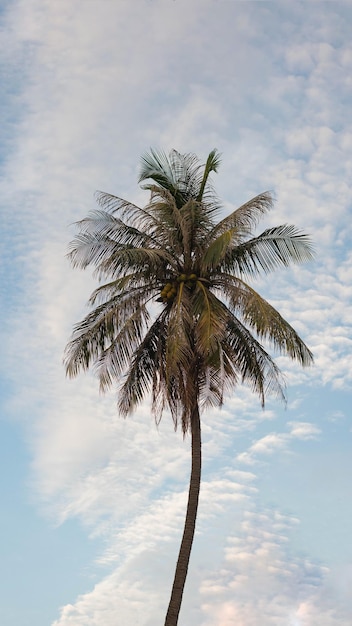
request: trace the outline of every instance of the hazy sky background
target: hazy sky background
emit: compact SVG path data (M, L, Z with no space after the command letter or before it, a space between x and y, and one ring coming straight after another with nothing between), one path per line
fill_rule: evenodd
M305 372L280 357L288 381L288 407L270 401L265 412L245 388L239 388L222 409L203 414L204 466L198 527L179 626L350 626L352 610L351 343L352 7L352 2L196 0L16 0L0 3L1 86L1 219L0 312L1 316L0 449L1 486L0 621L5 626L149 626L163 623L183 524L190 462L189 440L175 433L167 413L157 430L147 403L125 422L117 416L115 393L99 396L97 381L89 375L66 381L61 358L73 325L86 313L85 304L95 284L90 274L71 270L65 256L75 222L94 208L94 191L100 189L143 204L148 198L137 184L140 155L152 147L196 153L203 160L215 146L222 154L222 166L214 181L227 213L261 191L273 190L276 206L260 227L292 222L314 236L317 253L315 262L270 275L254 285L292 323L314 352L316 365Z

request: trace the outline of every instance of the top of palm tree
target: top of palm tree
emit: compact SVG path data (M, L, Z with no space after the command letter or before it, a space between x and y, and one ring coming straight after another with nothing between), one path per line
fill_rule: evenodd
M78 234L71 244L69 257L74 267L85 268L92 264L100 281L108 281L93 292L89 302L94 308L76 327L66 351L66 370L71 377L94 364L102 389L106 389L116 380L120 385L119 410L125 415L140 402L148 390L152 390L152 405L158 420L166 404L170 409L176 425L181 418L184 433L190 426L192 408L198 400L203 406L222 403L224 391L241 381L249 383L264 404L265 396L272 391L284 397L284 384L279 369L261 342L266 340L280 353L286 354L304 366L313 361L311 352L287 321L247 283L248 279L290 264L308 261L313 257L313 248L309 237L294 226L286 224L267 229L257 236L254 232L258 222L273 206L270 192L262 193L216 222L221 206L211 183L210 174L218 170L220 158L216 150L212 151L203 165L194 154L181 154L174 150L167 156L163 151L152 150L142 158L139 180L150 193L150 199L144 209L111 194L100 192L96 196L100 208L78 223Z

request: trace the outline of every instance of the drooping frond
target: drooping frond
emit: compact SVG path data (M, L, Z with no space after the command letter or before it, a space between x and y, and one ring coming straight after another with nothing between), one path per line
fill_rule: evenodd
M100 388L103 392L110 388L114 381L118 380L130 363L135 352L138 348L143 338L143 332L149 319L149 315L145 306L139 306L130 317L127 318L117 334L107 348L100 352L99 358L95 360L94 369L100 382Z
M311 352L293 328L279 313L276 309L272 306L253 289L241 280L237 278L228 277L221 280L220 276L219 283L229 300L229 304L230 308L235 314L239 314L246 325L253 329L260 340L268 340L280 354L286 354L292 359L297 361L303 366L307 366L313 363L313 356Z
M168 327L166 337L166 372L167 380L170 381L178 375L179 369L186 371L189 363L193 356L191 339L192 323L193 322L190 298L185 288L183 283L181 283L179 290L169 311L168 320Z
M205 360L217 350L226 328L228 316L227 312L223 305L213 293L200 281L198 280L193 298L193 309L195 321L194 333L195 337L195 344L199 353L204 355Z
M136 408L152 385L155 396L153 404L157 405L157 399L159 395L165 393L165 336L167 328L167 319L164 311L155 321L136 350L126 376L120 389L118 406L121 414L125 416Z
M72 337L66 348L64 360L67 374L71 377L76 376L80 370L88 370L90 366L98 361L101 355L114 340L131 316L137 313L140 325L146 324L148 320L148 313L141 297L142 291L127 294L123 297L117 296L98 306L92 311L79 323L75 325ZM133 352L133 344L130 348Z
M204 375L199 377L199 400L200 408L202 411L212 407L222 407L224 399L225 378L220 375L218 368L212 368L209 366L204 373Z
M229 363L237 372L244 383L248 384L252 391L260 396L262 406L264 406L266 395L273 394L285 400L285 385L283 377L278 367L263 347L251 334L248 330L234 315L228 325L228 334L223 343L223 349Z

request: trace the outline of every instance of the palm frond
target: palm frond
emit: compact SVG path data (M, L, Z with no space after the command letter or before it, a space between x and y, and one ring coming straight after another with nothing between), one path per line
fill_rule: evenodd
M238 275L246 275L251 276L259 274L262 271L268 273L282 266L287 267L292 262L297 264L314 259L314 250L309 236L305 234L294 226L287 224L265 230L261 235L251 239L246 242L235 247L228 252L221 265L222 271L229 273L233 272Z
M213 225L214 204L205 204L191 199L183 205L183 206L180 210L185 224L184 233L185 258L194 258L201 259L204 251L204 246L209 232Z
M190 341L191 337L192 319L190 298L183 283L181 283L176 297L170 308L168 320L168 326L166 340L166 373L168 382L178 374L179 369L183 370L187 369L189 363L192 358L193 354Z
M216 296L207 289L201 281L197 281L195 292L193 296L193 314L195 321L194 331L197 351L206 359L215 351L218 349L218 343L223 337L227 322L227 313L226 309Z
M158 242L159 246L173 250L174 255L180 256L183 251L184 242L187 240L188 228L184 216L184 212L177 207L176 202L170 191L161 188L155 185L150 185L151 197L148 207L149 212L156 217L157 225L154 230L154 236Z
M181 154L177 150L173 149L170 153L169 157L171 166L175 173L179 191L185 202L190 199L195 199L198 192L201 178L202 167L197 156L192 153Z
M228 277L224 277L223 281L219 280L219 286L221 286L225 295L229 298L229 307L235 314L239 314L246 325L253 329L260 340L264 339L270 341L271 343L280 354L286 354L292 359L297 361L303 366L310 366L313 362L313 356L311 352L293 328L279 313L276 309L272 306L253 289L241 280L236 278Z
M216 407L222 406L224 397L224 390L227 385L227 380L226 363L224 357L224 353L220 342L218 342L217 347L208 357L206 363L206 367L200 371L198 386L199 384L199 394L201 410L211 407L218 406ZM232 367L231 366L232 382L234 385L237 381Z
M134 355L124 381L120 388L118 405L120 413L125 416L134 410L143 399L145 395L149 391L152 384L155 397L153 404L158 405L157 400L164 390L163 385L160 390L160 378L165 378L164 370L165 368L165 337L167 328L165 311L163 311L154 322L135 351Z
M97 191L95 195L96 201L103 209L105 211L112 214L119 213L122 219L127 221L131 226L136 226L140 230L147 233L152 233L157 223L154 217L148 213L148 211L130 202L111 194L101 191Z
M236 373L241 377L243 382L249 385L252 391L260 396L262 407L265 403L265 399L268 394L273 394L285 401L285 384L284 379L278 367L270 356L259 342L255 339L244 325L234 315L228 323L228 334L222 344L223 350L228 362L228 366L233 368ZM229 383L232 377L228 375Z
M209 176L211 172L217 172L221 161L220 155L216 149L215 149L209 153L204 169L204 171L200 186L199 192L197 198L198 202L202 201L204 192L208 181Z
M227 253L229 248L232 244L233 238L236 233L236 229L229 229L229 230L222 232L217 238L212 240L210 244L203 253L200 263L201 272L205 274L220 266Z
M148 287L150 290L150 277L147 272L135 272L130 274L126 274L109 283L104 284L95 289L92 293L88 301L88 304L93 305L106 302L112 298L127 292L131 293L135 289L144 288ZM155 286L155 291L157 292L160 286L157 282Z
M181 208L184 203L190 199L197 199L203 178L202 168L196 155L191 153L185 154L180 154L177 150L172 150L168 157L163 151L152 149L142 157L141 169L139 178L139 182L149 179L153 180L158 186L169 191L174 197L177 207ZM149 189L149 185L144 185L143 189ZM212 161L215 162L215 154Z
M235 210L215 225L209 235L209 243L217 238L223 233L227 231L237 231L236 244L240 243L246 237L251 234L261 218L272 208L273 202L272 196L270 192L266 191L256 196Z
M139 306L125 321L122 327L109 346L100 352L99 356L95 361L94 366L94 370L100 382L100 390L104 392L122 375L129 364L135 352L138 348L143 338L143 333L149 320L149 314L145 306Z
M141 163L140 174L138 180L139 183L145 180L151 179L152 180L161 187L168 190L173 194L177 189L176 175L171 166L169 158L163 150L150 149L150 152L143 155L141 159Z
M158 242L154 240L151 235L123 222L122 220L104 211L91 211L88 217L76 223L79 230L78 238L70 243L70 248L74 250L81 241L97 238L100 241L104 241L109 242L113 245L115 243L137 247L143 247L147 246L154 247L158 247Z
M147 267L151 275L155 275L162 269L169 267L174 267L176 272L175 262L172 257L164 250L148 248L135 248L111 242L111 240L101 239L97 237L82 234L78 236L72 244L72 249L68 255L73 267L78 267L84 269L91 264L97 266L93 274L99 278L116 278L128 271L133 270L137 272Z
M120 295L98 306L92 311L80 322L75 325L71 340L68 344L65 351L64 360L66 371L69 377L73 377L77 375L80 370L85 371L89 369L90 365L95 363L106 349L114 340L130 317L139 311L142 318L146 324L148 320L148 314L141 298L141 291L130 294L126 294L124 298ZM143 298L147 295L144 290Z

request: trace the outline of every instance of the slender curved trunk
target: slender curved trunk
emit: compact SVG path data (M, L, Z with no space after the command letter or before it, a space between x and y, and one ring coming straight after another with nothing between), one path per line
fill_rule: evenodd
M200 488L201 474L201 433L199 409L197 404L192 414L192 464L187 509L183 535L179 552L171 595L164 626L177 626L184 588L194 536L198 505Z

